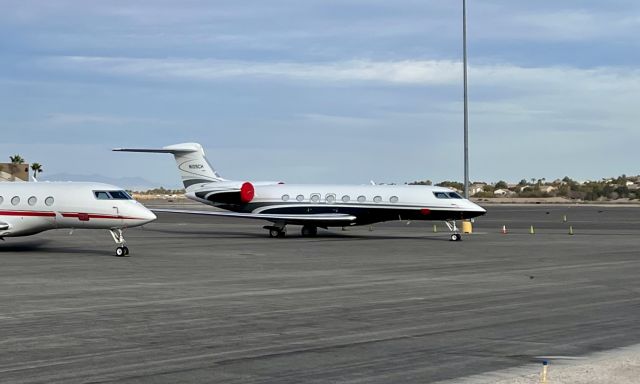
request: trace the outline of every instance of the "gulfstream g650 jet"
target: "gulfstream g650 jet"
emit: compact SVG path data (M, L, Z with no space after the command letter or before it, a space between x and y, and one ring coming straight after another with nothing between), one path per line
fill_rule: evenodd
M453 190L441 187L405 185L371 185L287 184L275 181L233 181L222 178L207 161L201 145L196 143L182 143L168 146L160 149L120 148L113 151L159 153L168 153L174 156L186 190L186 196L190 199L227 210L219 212L165 209L155 209L156 212L163 212L259 219L270 221L272 225L265 226L271 237L285 237L287 225L302 225L302 236L313 236L317 234L317 228L340 227L369 224L393 220L445 220L451 231L451 240L458 241L461 237L455 221L479 216L487 212L483 208L462 197Z

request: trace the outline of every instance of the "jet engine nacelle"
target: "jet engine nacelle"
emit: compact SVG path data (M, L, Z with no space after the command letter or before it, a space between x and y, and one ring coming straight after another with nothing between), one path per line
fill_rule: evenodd
M195 198L206 200L215 204L246 204L252 201L255 196L255 186L282 184L281 182L263 181L264 182L232 181L225 181L223 182L217 182L208 184L198 191L190 192L187 194L197 197Z

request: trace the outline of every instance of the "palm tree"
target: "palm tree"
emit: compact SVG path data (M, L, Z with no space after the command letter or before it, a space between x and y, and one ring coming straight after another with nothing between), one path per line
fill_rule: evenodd
M24 159L19 155L17 154L13 156L10 156L11 163L14 164L20 164L24 163Z
M15 175L17 172L17 166L25 161L20 155L17 154L13 156L10 156L11 163L10 167L11 177L11 181L15 181Z
M41 164L35 162L31 164L31 169L33 172L33 177L37 182L37 175L43 171Z

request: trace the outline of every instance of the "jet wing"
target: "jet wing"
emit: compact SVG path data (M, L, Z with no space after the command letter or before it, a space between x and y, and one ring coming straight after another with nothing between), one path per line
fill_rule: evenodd
M252 219L259 219L274 222L282 221L288 223L294 224L298 223L302 224L311 222L319 224L328 222L348 224L356 220L356 216L345 214L273 214L251 213L226 212L212 211L183 210L165 209L150 209L154 212L169 213L190 214L194 215L215 216L230 217Z

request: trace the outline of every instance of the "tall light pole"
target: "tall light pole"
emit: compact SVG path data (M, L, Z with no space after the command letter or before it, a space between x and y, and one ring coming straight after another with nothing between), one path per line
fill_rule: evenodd
M468 199L469 197L469 168L468 145L468 103L467 80L467 40L466 36L467 32L466 23L466 0L463 0L463 56L464 100L464 197Z

